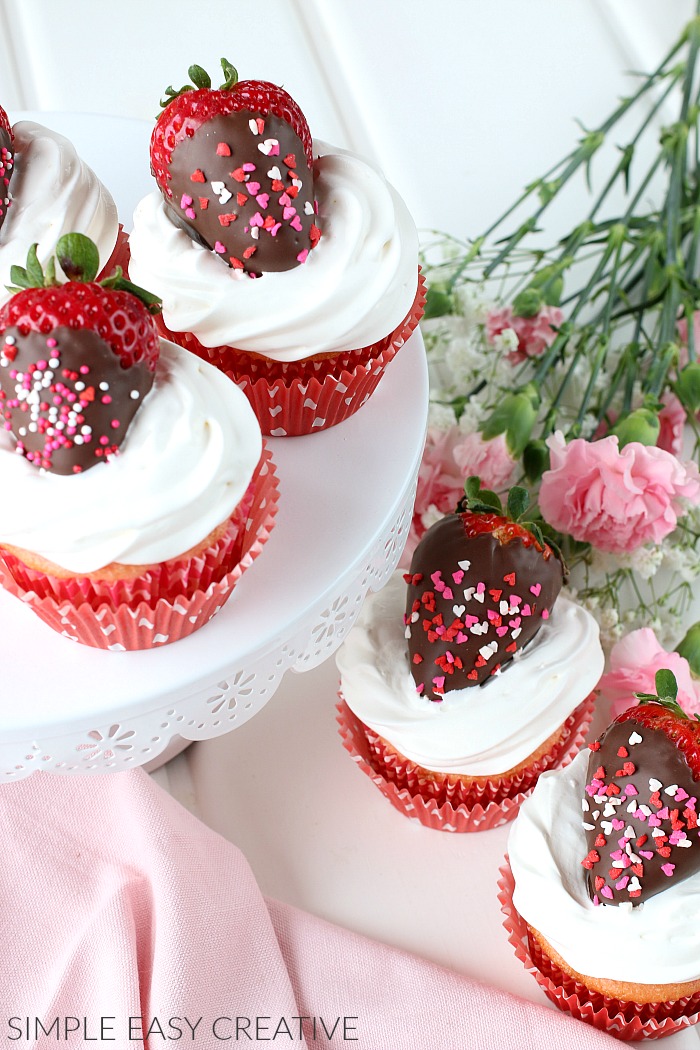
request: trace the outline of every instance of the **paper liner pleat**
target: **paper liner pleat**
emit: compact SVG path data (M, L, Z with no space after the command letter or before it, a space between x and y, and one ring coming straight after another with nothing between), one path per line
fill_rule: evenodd
M252 497L243 528L235 527L235 542L221 541L229 557L235 551L238 560L230 563L224 573L204 587L191 585L190 570L196 583L205 578L209 552L181 564L181 569L172 573L171 582L176 593L166 597L133 599L113 606L105 602L94 607L76 594L75 600L58 598L52 594L41 596L32 590L23 590L4 565L0 577L2 584L30 607L47 625L66 637L97 648L115 651L149 649L176 641L187 636L208 622L224 605L243 573L259 555L273 528L278 502L278 481L270 451L265 446L251 483Z
M513 819L523 801L534 787L537 779L546 769L568 765L580 750L591 722L595 703L595 694L591 693L572 713L563 725L561 734L555 746L537 761L515 776L491 780L472 786L454 777L440 776L439 780L426 776L420 767L399 755L353 713L341 695L337 708L337 720L343 745L360 768L399 811L432 829L456 832L475 832L497 827Z
M503 923L516 956L535 979L549 999L561 1010L624 1041L663 1038L697 1023L700 1018L700 993L670 1002L642 1004L610 997L589 989L579 981L561 971L530 934L527 924L517 911L513 903L514 878L507 855L500 871L498 899L504 916Z
M244 391L254 410L264 434L271 436L297 436L324 430L347 419L365 403L376 388L387 366L417 327L423 315L426 297L424 276L419 272L416 295L411 308L402 322L390 335L367 347L341 352L304 362L276 362L226 345L207 349L193 334L169 331L161 317L155 319L164 336L217 366Z
M150 567L139 575L117 579L102 579L88 576L56 577L32 568L11 552L0 550L0 558L19 592L33 592L37 599L49 598L60 603L66 601L76 606L86 603L96 610L105 604L115 609L124 604L133 606L143 600L152 606L161 598L171 601L199 590L205 591L212 583L218 583L241 559L247 522L254 499L257 480L253 478L240 502L229 519L225 530L221 536L198 554L185 558L176 558Z

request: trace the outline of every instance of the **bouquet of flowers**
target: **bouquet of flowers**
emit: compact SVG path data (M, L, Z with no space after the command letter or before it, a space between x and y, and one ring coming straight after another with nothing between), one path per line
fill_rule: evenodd
M477 239L465 241L439 234L425 249L423 262L429 289L423 330L430 368L431 413L409 548L437 516L453 509L468 475L478 475L485 487L500 493L515 483L526 486L532 503L527 513L559 545L571 572L570 588L599 621L604 644L612 648L610 670L602 684L611 698L623 693L627 669L648 671L650 686L659 667L672 667L681 683L681 701L700 712L700 688L689 668L700 671L700 624L681 638L683 621L697 617L691 604L700 569L700 284L700 3L698 13L654 72L644 76L598 128L584 131L575 148L541 177L531 182L516 202ZM553 205L560 211L576 178L587 180L591 206L568 233L552 242L543 231ZM659 129L660 117L673 107L674 120ZM641 148L656 136L654 149Z

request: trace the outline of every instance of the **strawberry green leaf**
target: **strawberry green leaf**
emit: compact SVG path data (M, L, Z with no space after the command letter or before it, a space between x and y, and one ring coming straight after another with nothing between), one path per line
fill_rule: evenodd
M43 269L37 255L37 243L30 245L27 256L26 273L31 283L30 287L43 287L45 278Z
M230 90L238 81L238 73L236 69L226 58L221 58L221 64L225 79L220 88L222 91Z
M675 701L677 697L678 689L676 678L672 671L668 669L660 669L655 676L655 685L659 698L668 699Z
M464 487L466 496L469 498L477 498L481 485L479 476L471 476L466 479Z
M507 504L507 514L514 521L518 521L529 505L529 496L527 490L519 486L513 486L508 493Z
M199 65L193 64L188 69L188 76L197 89L211 89L211 79L208 73Z
M59 264L70 281L85 282L93 281L99 271L99 252L96 245L85 235L78 233L72 233L61 236L56 247L56 254Z
M8 290L15 291L35 287L32 283L27 273L26 269L17 265L12 265L10 271L10 278L12 282L12 286L7 286Z

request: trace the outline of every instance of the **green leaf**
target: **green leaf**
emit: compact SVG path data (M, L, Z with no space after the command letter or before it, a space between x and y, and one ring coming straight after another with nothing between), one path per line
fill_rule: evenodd
M550 455L546 443L541 439L535 439L528 442L523 453L523 464L526 476L528 480L534 483L538 482L545 471L549 469L550 463Z
M675 701L677 697L678 687L674 673L668 669L660 669L655 676L655 685L659 698Z
M675 388L675 392L688 412L694 415L700 410L700 362L694 361L686 365L679 375Z
M211 89L211 79L208 73L199 65L193 64L188 69L188 75L197 89Z
M472 475L466 479L464 487L466 496L469 498L476 498L479 493L481 485L479 477Z
M13 286L20 290L35 287L29 277L25 268L16 265L12 265L10 271L10 276Z
M485 507L487 511L494 510L499 514L503 514L503 509L501 501L498 495L491 490L481 489L478 495L479 504L470 505L470 509L482 511Z
M32 287L44 287L44 272L37 255L37 243L30 245L27 256L26 272Z
M431 285L428 289L426 297L426 301L424 313L424 319L429 319L446 315L453 312L453 302L452 298L442 285Z
M61 236L56 247L56 254L59 264L70 281L85 282L93 281L99 272L99 251L93 241L85 235L78 233L72 233Z
M514 314L520 317L527 318L536 316L539 312L543 304L544 300L542 292L537 288L532 286L525 289L514 298L512 306Z
M230 90L238 81L238 73L236 69L226 58L221 58L221 64L225 79L223 84L221 86L220 90Z
M528 507L530 501L527 490L519 486L513 486L508 493L507 504L507 515L514 521L518 521Z

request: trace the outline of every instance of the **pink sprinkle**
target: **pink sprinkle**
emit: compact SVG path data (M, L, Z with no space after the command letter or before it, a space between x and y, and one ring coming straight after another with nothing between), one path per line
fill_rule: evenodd
M656 814L651 814L648 819L648 825L651 827L659 827L662 822Z
M188 207L185 211L185 215L189 218L195 220L196 216L194 209Z
M110 395L105 395L101 398L101 402L104 404L109 404L113 401Z
M220 241L216 241L214 248L215 252L222 254L226 252L226 248Z
M112 420L111 423L111 427L114 429L118 428L120 424L118 420Z
M476 588L476 592L480 594L486 593L485 592L485 584L482 582L478 582Z
M503 625L496 628L496 632L499 637L503 637L507 633L509 629L507 625Z
M522 599L519 595L511 594L509 600L510 606L518 606L522 603Z
M255 170L255 165L249 162L247 162L242 165L243 171L248 172L256 171Z
M533 613L529 604L525 604L522 609L521 611L521 615L526 617L531 615Z
M666 863L661 866L661 870L669 877L672 876L675 869L675 865L671 863Z
M281 227L281 221L272 226L268 231L272 237L275 237Z
M638 852L641 857L648 860L653 859L654 855L653 851L644 851L639 848Z
M458 570L452 574L453 581L456 585L460 585L464 577L464 570Z
M615 888L619 890L624 890L629 882L629 876L625 875L615 884Z
M436 690L442 690L444 686L445 676L438 676L433 679L433 683Z
M246 185L246 189L251 196L254 196L258 194L261 188L259 182L249 181Z
M297 261L302 264L306 262L309 253L308 249L303 249L297 256Z
M421 683L417 685L416 686L416 691L419 695L423 693L424 691L424 685L425 684Z
M448 600L453 600L454 595L451 589L443 584L443 595L444 599Z
M625 794L628 796L636 796L638 793L637 789L631 784L625 785Z
M193 203L193 198L187 194L183 194L181 198L180 207L184 209Z
M463 644L469 640L469 636L463 632L459 631L456 637L457 644Z
M256 200L260 207L264 209L267 209L269 202L269 195L265 193L256 196Z
M545 607L542 612L541 616L543 620L547 620L549 617L549 612Z
M688 794L684 790L682 787L679 787L676 793L675 798L675 802L680 802L684 801L689 798Z
M263 217L261 216L259 212L256 212L250 220L250 226L257 226L262 227L264 223Z
M537 598L541 591L541 584L537 583L530 586L530 590Z
M88 365L82 365L79 370L81 374L85 375L89 373L90 370Z
M609 899L613 899L613 893L610 887L604 884L600 891L601 895Z
M301 232L302 228L301 218L297 215L296 215L289 224L291 228L295 229L297 232Z

